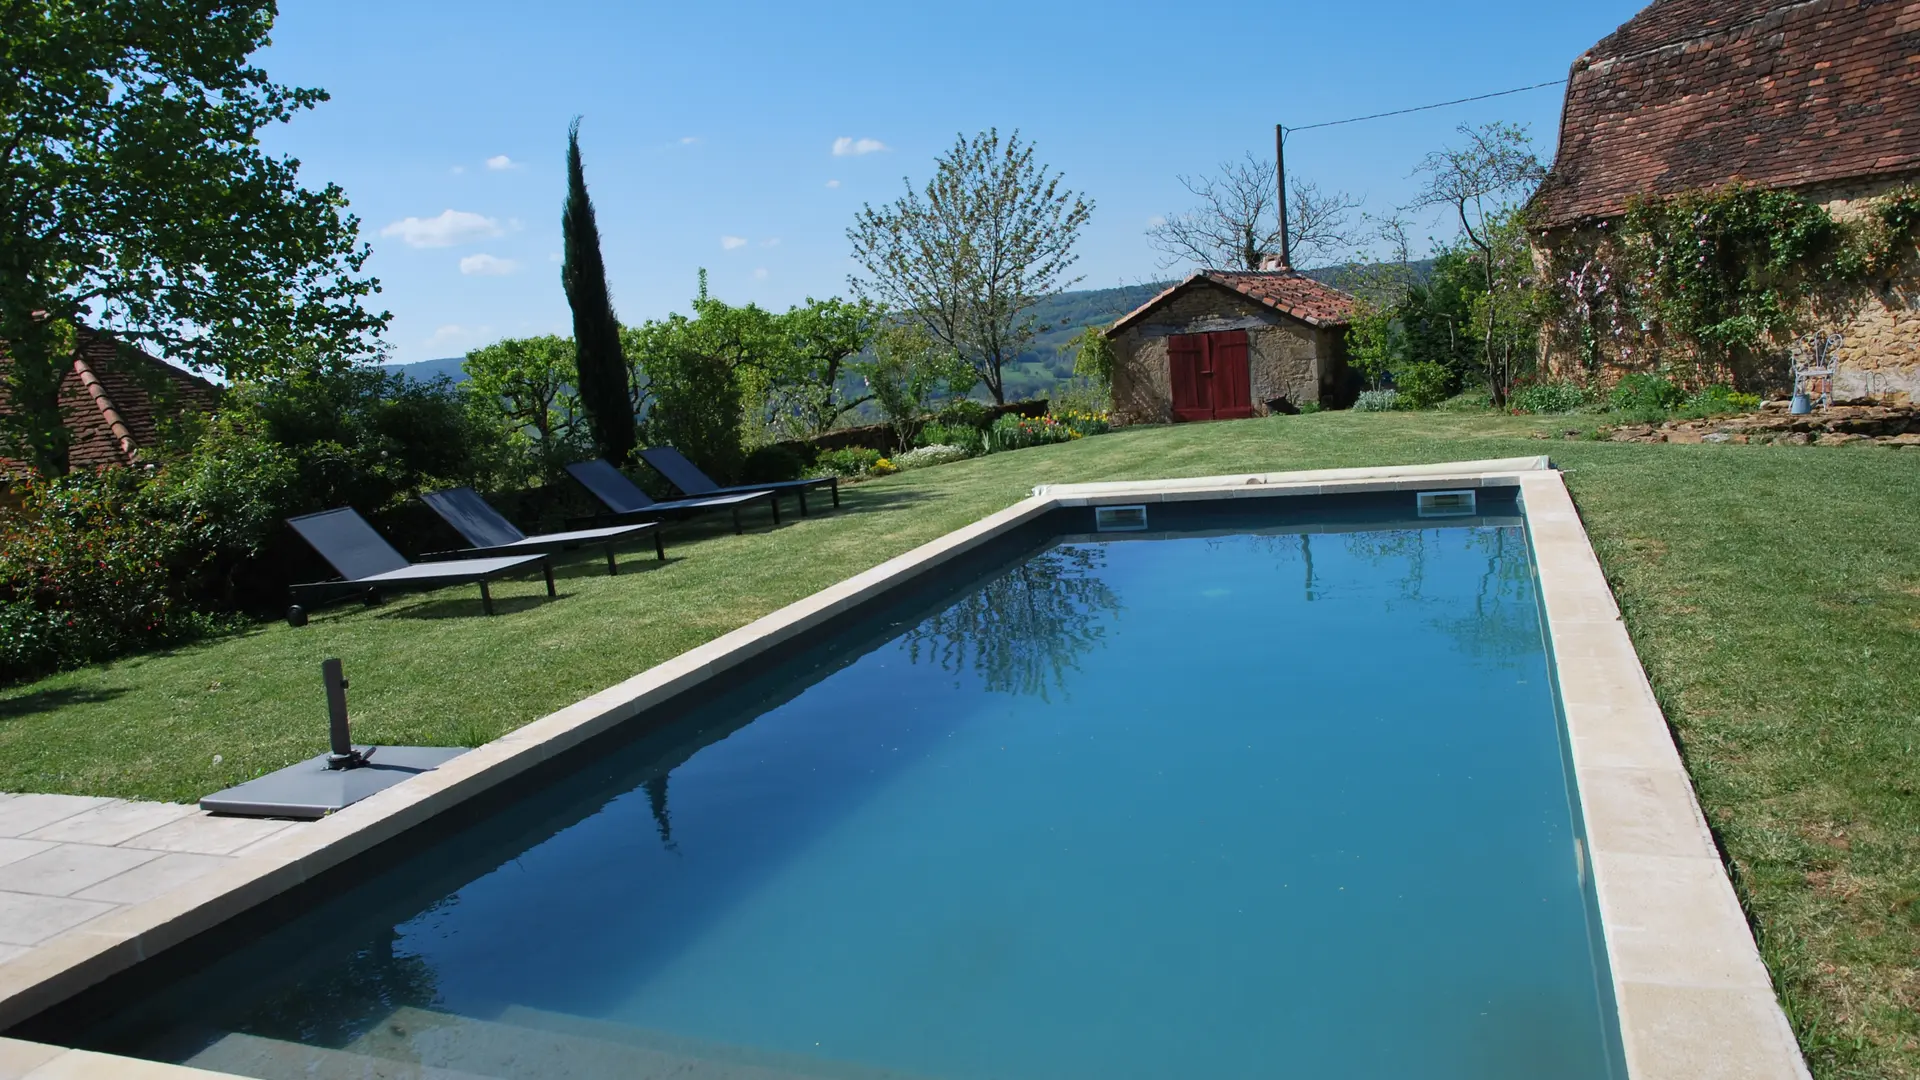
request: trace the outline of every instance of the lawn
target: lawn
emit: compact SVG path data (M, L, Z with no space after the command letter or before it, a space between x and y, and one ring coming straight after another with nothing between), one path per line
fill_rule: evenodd
M768 531L671 537L667 565L631 556L621 577L608 579L590 553L561 568L561 600L547 603L536 580L496 588L502 615L483 619L472 588L402 599L376 609L330 609L300 631L277 624L170 652L143 656L0 691L0 789L187 800L325 749L319 660L344 658L359 741L475 745L1025 496L1034 484L1551 454L1566 474L1683 752L1818 1077L1920 1077L1920 611L1920 452L1893 449L1619 444L1535 439L1541 421L1473 415L1332 413L1219 424L1143 429L913 472L848 489L845 508Z

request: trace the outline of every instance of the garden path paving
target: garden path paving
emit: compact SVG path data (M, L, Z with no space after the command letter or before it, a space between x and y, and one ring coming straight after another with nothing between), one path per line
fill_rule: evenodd
M188 805L51 794L0 794L0 965L105 914L158 897L229 864L250 847L300 827L303 823L214 816Z

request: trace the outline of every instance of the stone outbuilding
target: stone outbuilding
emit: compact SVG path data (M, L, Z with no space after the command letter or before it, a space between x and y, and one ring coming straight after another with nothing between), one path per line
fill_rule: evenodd
M1118 320L1106 332L1114 352L1112 392L1115 423L1154 423L1245 418L1289 411L1308 404L1339 408L1350 404L1357 385L1346 362L1346 334L1355 301L1351 295L1292 270L1251 271L1200 270Z
M1538 260L1567 282L1573 280L1555 256L1588 250L1623 215L1634 196L1667 196L1740 184L1799 193L1842 220L1870 211L1870 201L1920 180L1920 0L1657 0L1572 64L1554 166L1531 206ZM1910 257L1902 274L1823 322L1846 337L1831 387L1836 397L1920 398L1920 286ZM1549 342L1545 361L1554 374L1581 378L1594 360ZM1642 348L1630 356L1606 355L1600 374L1608 376L1660 361L1657 348Z

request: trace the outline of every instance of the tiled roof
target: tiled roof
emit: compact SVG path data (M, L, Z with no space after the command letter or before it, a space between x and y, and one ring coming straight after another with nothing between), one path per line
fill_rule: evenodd
M1635 193L1670 194L1739 181L1767 187L1792 187L1920 172L1920 0L1657 0L1576 62L1569 81L1554 169L1535 201L1543 225L1554 227L1618 215Z
M1247 271L1200 270L1154 297L1114 323L1106 332L1112 334L1135 322L1151 310L1175 295L1203 283L1231 290L1315 327L1328 328L1345 326L1349 321L1356 298L1336 288L1292 270Z
M70 433L69 465L74 469L133 464L140 452L157 444L161 418L177 416L188 410L211 410L217 391L211 383L118 341L106 333L83 329L79 331L80 350L76 362L61 384L60 405ZM23 475L30 471L26 464L0 456L0 477ZM0 345L0 368L9 361ZM7 402L0 397L0 412L7 410Z

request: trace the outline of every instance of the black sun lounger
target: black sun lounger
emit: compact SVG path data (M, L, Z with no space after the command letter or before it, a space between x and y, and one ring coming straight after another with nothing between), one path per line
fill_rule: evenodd
M488 585L491 580L520 569L538 565L543 572L549 598L556 595L551 565L546 554L461 559L412 565L351 508L342 508L289 519L287 523L341 575L341 580L294 585L291 589L292 601L287 620L296 627L304 624L307 616L299 600L315 593L360 591L369 603L377 603L383 591L390 588L432 588L461 583L479 583L485 614L494 614Z
M796 480L727 487L720 486L677 449L672 447L654 447L639 451L643 460L682 493L692 498L762 490L795 493L802 516L807 516L807 492L811 489L825 486L830 488L833 506L840 506L837 476L822 476Z
M609 576L617 574L616 547L621 543L650 536L658 559L665 561L664 545L659 524L651 522L527 536L467 486L421 494L420 499L474 546L448 554L467 557L500 554L546 553L592 544L604 545Z
M658 520L668 517L681 517L705 511L731 510L736 534L743 531L740 514L741 506L763 501L770 505L774 525L780 522L778 502L774 492L765 488L755 488L747 492L661 502L654 500L604 458L566 465L567 471L607 508L611 517L641 520Z

